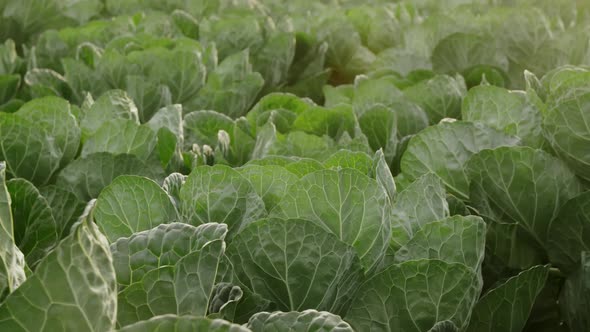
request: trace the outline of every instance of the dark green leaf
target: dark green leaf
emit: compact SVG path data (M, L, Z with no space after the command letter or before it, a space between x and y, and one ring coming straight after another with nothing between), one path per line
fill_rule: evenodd
M460 329L464 328L468 323L471 311L481 290L481 285L478 281L478 275L471 269L460 263L449 263L438 260L420 260L416 261L408 261L398 265L393 265L365 282L358 291L358 296L345 318L355 330L362 331L376 330L391 331L418 332L427 331L441 321L449 320Z
M473 332L490 332L495 331L520 332L524 327L536 298L544 286L549 269L545 266L535 266L509 279L502 284L483 295L474 308L472 318L466 331Z
M228 256L232 262L238 279L248 288L277 304L280 310L302 310L314 308L339 312L345 309L362 277L362 272L359 260L354 249L338 240L336 236L306 220L288 219L289 220L271 219L256 222L243 229L233 240L228 249Z
M531 236L537 240L538 244L546 245L552 220L556 217L561 207L565 202L579 193L581 189L580 184L575 176L562 161L541 150L537 150L527 147L501 147L491 150L484 150L473 156L468 165L467 170L471 183L470 195L472 204L484 218L498 222L518 224L528 231Z
M27 263L30 267L34 267L56 244L61 230L53 217L51 209L47 201L40 193L34 185L23 179L12 179L6 182L6 186L11 197L12 202L11 206L14 223L14 240L24 254Z
M52 214L58 226L58 238L61 239L68 235L72 226L78 219L81 216L86 203L81 200L72 192L66 189L52 185L50 186L45 186L39 189L40 193L47 201L51 208Z
M566 272L570 272L574 270L579 266L580 260L580 252L586 251L590 251L590 192L585 192L565 203L556 218L552 221L550 226L547 246L550 262Z
M436 259L451 263L461 263L475 271L479 270L484 258L486 227L484 222L481 218L474 216L462 217L464 216L455 216L426 224L403 246L395 253L395 262L403 262L411 260L430 259Z
M57 186L72 191L82 200L86 201L92 198L96 198L104 187L110 184L114 179L120 175L133 175L144 176L159 182L162 177L162 170L152 165L149 166L134 156L126 154L121 154L116 156L109 153L96 153L76 160L63 169L58 176L56 182Z
M411 138L401 161L402 172L410 179L415 179L421 175L432 172L439 176L443 181L450 193L465 201L469 196L469 180L465 168L466 164L473 154L485 149L489 149L501 146L509 146L518 144L519 140L482 125L459 121L451 123L443 123L429 127Z
M590 318L587 313L586 309L590 303L590 257L588 252L581 252L580 264L577 270L568 277L565 282L562 289L559 302L563 316L567 324L572 331L583 331L590 328Z

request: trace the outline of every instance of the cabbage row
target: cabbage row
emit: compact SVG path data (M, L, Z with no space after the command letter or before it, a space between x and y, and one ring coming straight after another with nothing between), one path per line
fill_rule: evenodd
M171 0L0 0L0 331L172 331L479 332L483 331L576 332L590 331L590 8L584 1L493 1L461 0L387 1Z

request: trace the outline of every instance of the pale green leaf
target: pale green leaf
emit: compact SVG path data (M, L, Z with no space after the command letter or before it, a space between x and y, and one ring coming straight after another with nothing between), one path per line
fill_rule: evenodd
M366 270L371 271L382 259L390 238L390 204L386 192L376 181L353 169L346 168L338 170L323 170L308 174L289 187L286 195L271 213L271 216L282 218L300 218L312 221L326 230L335 234L337 238L355 248Z
M138 232L154 228L160 224L176 222L178 219L178 215L170 197L158 184L148 178L130 175L124 175L118 177L110 184L102 190L98 197L94 216L96 223L111 243L121 237L127 237Z
M347 322L343 321L341 317L325 311L306 310L301 312L292 311L290 312L260 312L251 317L251 318L246 326L254 332L284 331L301 332L307 332L311 331L322 332L353 332L352 328Z
M185 222L195 225L211 222L224 223L228 225L230 232L235 232L242 228L246 225L265 216L266 212L263 200L256 192L249 181L238 172L226 166L220 165L212 166L200 166L193 170L180 190L181 208L181 214Z
M9 295L0 307L0 329L8 331L27 331L31 332L46 331L107 331L114 328L117 304L116 298L117 292L115 275L107 241L92 221L92 202L70 235L60 242L55 249L40 262L32 276L15 291Z

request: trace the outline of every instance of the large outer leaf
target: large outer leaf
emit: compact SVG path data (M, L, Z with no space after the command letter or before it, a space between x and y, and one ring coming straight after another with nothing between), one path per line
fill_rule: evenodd
M249 60L249 50L245 49L229 56L221 62L214 72L209 73L206 83L195 98L186 103L186 107L191 110L216 110L233 118L244 115L254 102L259 92L262 88L264 84L264 80L258 72L253 72Z
M355 113L359 116L379 105L384 106L389 106L397 103L402 95L401 91L396 86L394 81L388 77L374 78L370 79L364 76L361 76L354 81L354 92L352 95L352 102ZM350 101L345 102L350 104Z
M541 147L544 141L542 134L542 120L540 111L528 100L528 96L523 91L511 91L501 88L493 86L478 86L469 90L466 97L464 98L461 111L463 120L475 122L480 122L490 127L511 135L519 136L525 144L532 147Z
M238 279L250 289L277 304L279 309L284 311L309 309L328 310L334 312L342 311L351 297L362 276L362 272L358 258L353 248L339 241L336 236L309 221L291 219L287 220L270 219L256 222L246 227L235 237L228 249L228 256L232 262Z
M189 314L199 316L205 316L209 307L209 302L212 295L219 262L225 248L224 240L214 240L204 245L200 250L194 251L181 258L173 265L165 265L149 271L137 282L119 292L118 299L117 325L123 326L158 315L167 314Z
M310 108L315 105L310 99L304 99L289 93L270 93L259 100L248 113L246 117L254 133L257 133L256 129L265 122L261 121L267 119L272 116L270 113L281 114L289 114L293 117L286 126L288 128L282 128L277 124L276 124L280 132L286 132L290 130L291 123L297 115L301 114Z
M425 225L431 222L445 218L449 216L449 210L448 203L445 198L445 192L444 185L440 179L434 173L429 173L420 177L397 195L393 204L392 213L392 233L390 241L390 247L395 250L399 249L403 245L407 243L414 235L418 231Z
M582 178L590 181L590 153L588 147L590 143L590 131L588 125L590 121L590 114L588 106L590 95L588 91L588 81L590 77L590 72L571 72L562 75L563 80L557 80L555 88L548 97L548 105L543 121L545 136L558 155L567 162L570 167Z
M558 215L551 223L547 245L547 249L551 263L563 270L567 272L571 272L579 266L580 260L580 252L585 251L590 252L590 190L568 201L560 210Z
M92 203L90 203L74 231L40 262L34 274L16 290L10 294L0 308L0 331L52 331L108 331L114 327L117 303L116 298L117 287L111 256L106 239L92 222Z
M353 332L352 327L338 316L331 313L313 310L306 310L301 312L292 311L290 312L260 312L251 317L251 318L246 326L254 332L288 331L295 332Z
M191 44L185 43L172 50L161 48L156 48L130 53L128 56L129 61L140 66L143 70L145 78L149 80L154 80L165 84L170 90L173 103L185 104L188 103L198 96L198 92L203 86L206 75L206 70L200 50L197 43ZM171 67L169 63L174 63L175 65Z
M145 176L157 181L162 177L162 170L158 169L158 165L149 165L149 166L134 156L126 154L116 155L116 156L109 153L102 152L89 155L87 157L78 159L71 163L58 174L56 185L59 187L70 190L76 194L80 199L85 200L98 197L101 190L112 182L117 176L124 175L134 175Z
M320 137L315 135L309 134L299 131L293 131L284 136L277 134L274 130L274 125L268 126L263 130L260 130L257 139L257 148L263 146L264 150L253 152L253 156L257 156L258 158L265 157L269 155L277 155L292 156L317 159L321 161L336 151L335 141L327 136Z
M365 282L358 291L358 296L345 318L356 331L389 331L420 332L427 331L440 321L449 320L461 329L467 325L472 310L481 289L477 274L471 269L462 264L456 263L449 263L438 260L420 260L405 262L399 265L393 265Z
M287 78L288 72L295 54L296 41L294 32L276 32L272 35L267 37L264 46L253 54L252 59L252 63L254 70L260 73L264 79L265 85L262 93L271 91L277 88L280 84L284 84Z
M536 265L544 264L547 260L546 253L540 244L522 227L518 224L492 221L484 217L487 223L486 246L486 253L483 268L483 272L486 277L485 284L490 286L512 274L516 271L526 269Z
M263 28L264 28L253 13L246 12L241 15L230 15L219 17L212 17L200 24L200 41L204 43L214 43L218 45L219 58L223 59L241 50L248 48L256 49L261 46L264 41Z
M212 294L217 275L218 267L221 257L225 250L225 243L221 240L216 240L205 245L200 251L192 253L182 258L176 266L175 273L175 295L178 303L177 314L189 314L201 316L205 316L208 312L210 298Z
M111 243L121 237L126 237L138 232L150 229L160 224L175 222L179 217L170 197L157 183L144 177L128 175L118 176L110 185L103 189L98 197L95 213L95 221Z
M472 332L493 332L497 331L516 332L521 332L526 323L535 300L545 284L548 272L547 266L535 266L509 279L502 284L486 293L477 303L474 309L467 331Z
M344 105L338 105L328 108L316 106L317 107L311 107L297 116L292 124L291 131L301 131L319 136L326 135L336 138L345 133L352 135L354 134L355 126L357 123L351 106L343 104Z
M19 109L18 114L22 117L27 119L40 126L49 133L62 153L60 167L63 167L73 160L77 154L81 136L81 131L71 109L70 103L63 99L55 97L46 97L33 100L25 104Z
M564 332L579 331L576 329L569 330L568 324L564 324L565 319L564 315L560 312L560 304L563 300L559 298L560 294L564 287L564 278L551 269L544 286L537 296L523 332ZM583 331L588 329L580 329ZM584 307L583 305L578 307Z
M388 108L382 105L377 105L358 116L359 125L363 132L367 137L370 147L375 151L383 149L386 159L390 162L394 159L397 143L397 116L394 110Z
M24 257L16 245L14 239L14 234L11 207L11 198L5 184L5 163L0 161L0 294L6 290L10 293L19 286L25 279L25 266Z
M386 158L390 163L395 154L395 149L397 142L398 117L397 116L396 108L400 108L401 93L389 78L369 79L364 77L355 80L354 89L354 94L352 103L354 112L358 119L360 128L367 137L370 147L375 151L383 149Z
M134 155L142 160L147 160L152 154L157 142L156 133L151 128L146 125L138 125L135 121L124 119L115 119L105 123L85 140L81 153L81 157L85 157L91 154L101 152L108 152L114 154L122 154L124 153Z
M541 11L537 9L529 10L522 10L506 13L503 17L504 22L499 28L497 32L499 37L499 41L504 45L504 52L510 60L510 70L515 72L511 78L513 83L522 81L522 73L524 68L528 68L532 71L537 72L546 72L548 69L553 68L564 62L562 54L568 54L577 42L571 41L566 38L556 37L549 24L547 26L547 19L554 19L548 17ZM547 4L548 8L556 8L552 5L558 4L554 2L550 4ZM567 45L558 46L559 43L567 41ZM549 9L548 13L555 13L553 10ZM569 5L573 5L573 3L565 2ZM552 38L554 42L550 42ZM564 52L566 48L568 52ZM555 17L555 19L562 19Z
M497 45L488 38L472 34L458 32L448 36L438 42L432 52L432 63L435 71L444 73L461 72L477 65L489 65L497 67L503 70L508 70L508 59L499 50Z
M267 211L269 211L277 205L284 196L286 194L287 188L298 180L297 176L283 167L275 165L267 165L263 166L255 165L247 165L237 170L248 180L249 180L257 194L263 199Z
M161 224L151 230L135 233L128 238L122 238L111 244L111 250L113 257L113 262L120 287L124 287L141 280L146 273L163 266L175 265L179 260L192 252L200 250L206 244L212 241L224 239L227 232L227 226L223 224L217 224L213 223L201 225L197 227L181 223Z
M80 124L84 138L93 134L105 123L114 119L128 119L133 121L139 123L137 108L125 91L119 90L110 90L99 97L84 114Z
M396 252L395 259L398 262L423 259L437 259L452 263L461 263L469 267L475 271L479 270L483 261L484 257L486 226L484 222L481 218L474 216L454 216L442 220L433 222L425 225L413 236L411 240Z
M462 99L466 92L465 82L461 76L452 77L445 75L438 75L428 80L422 81L404 90L404 93L407 98L420 106L427 114L431 125L437 122L446 117L455 118L459 118L461 110Z
M31 267L36 266L37 262L45 256L57 243L60 230L52 214L52 211L47 201L39 192L35 186L26 180L17 178L7 181L6 186L11 197L12 201L11 207L14 221L14 240L25 256L27 264Z
M361 45L360 37L352 23L347 20L345 16L332 13L322 20L318 26L323 27L317 31L318 40L322 42L327 42L329 48L326 54L326 64L330 67L335 68L341 71L345 70L346 66L352 59L356 51ZM350 75L353 77L356 75Z
M308 158L292 157L274 155L268 156L261 159L253 159L245 165L261 165L259 166L273 165L282 166L292 173L296 175L300 178L308 174L316 171L325 169L324 165L320 162L314 159Z
M425 129L410 139L407 149L402 157L401 164L402 172L411 179L415 179L421 175L432 172L439 176L452 194L464 200L469 197L469 184L468 177L464 169L467 162L472 155L484 149L489 149L506 145L510 146L518 144L518 139L506 135L483 125L457 121L453 123L444 123L434 126Z
M157 316L145 321L141 321L118 330L120 332L144 332L148 331L171 332L193 332L198 331L221 332L250 332L248 328L219 319L210 319L202 317L190 316L178 316L170 314Z
M470 161L467 168L471 182L471 204L478 209L480 214L489 220L508 223L517 223L528 231L540 244L544 245L548 236L548 231L552 221L556 216L561 206L569 199L577 195L580 191L580 185L575 176L562 161L541 150L537 150L527 147L502 147L492 150L485 150L475 155Z
M107 90L106 81L101 81L97 78L98 74L81 59L78 60L70 58L61 58L61 66L63 67L64 77L71 91L70 101L77 103L81 103L88 100L88 98L92 92L101 92ZM42 35L41 40L46 38L50 40L55 38L59 39L56 32L50 32ZM97 50L96 45L88 48L90 49ZM55 61L57 65L57 59L53 60L48 61ZM47 37L45 36L53 36L54 37Z
M119 285L117 325L123 326L163 314L192 314L200 316L206 315L216 278L218 265L225 248L224 238L227 232L227 226L223 224L206 224L195 227L187 224L174 223L160 225L150 230L133 234L130 238L121 238L110 246Z
M182 114L182 105L178 104L175 104L160 108L149 120L146 124L149 127L155 132L158 132L160 129L165 128L167 129L177 137L178 141L182 142L184 136L184 132Z
M58 233L58 237L61 239L69 234L71 227L78 219L84 210L86 204L81 200L72 192L64 188L61 188L54 185L46 186L39 189L40 192L47 201L51 209L53 217L57 223Z
M263 200L256 192L248 180L231 168L223 165L203 166L193 169L180 191L181 205L181 213L185 221L194 225L211 222L225 223L229 226L230 232L238 230L250 223L263 217L266 213Z
M336 169L341 168L350 168L355 169L364 174L369 175L373 173L373 162L370 156L363 152L357 151L343 150L339 150L326 159L323 163L326 168L332 168Z
M271 216L282 218L298 218L310 220L336 235L339 239L355 248L367 272L376 266L382 259L390 238L390 206L389 199L385 191L376 181L353 169L341 169L339 170L323 170L308 174L288 188L286 195L276 208L271 212Z
M414 135L429 125L429 120L426 113L418 104L408 101L402 99L389 107L393 107L397 115L397 132L399 137L404 137L410 135Z
M125 90L138 108L138 116L141 123L144 123L151 119L161 107L172 106L172 97L169 87L158 80L150 80L140 75L127 75L125 78Z
M121 327L164 314L176 314L177 302L174 295L175 291L174 286L174 266L162 266L162 267L148 271L141 280L129 286L119 290L117 301L117 327Z
M182 153L182 146L181 148L182 141L167 128L160 128L157 133L157 142L155 147L154 154L160 162L160 164L168 171L166 172L176 171L182 168L184 164Z
M229 133L233 132L234 120L223 114L215 111L203 110L188 113L183 120L183 128L185 139L187 146L192 146L192 144L215 146L217 143L217 135L220 129Z
M70 1L66 2L51 0L36 1L32 0L27 0L14 3L9 3L5 6L2 19L5 20L10 17L18 26L18 30L22 33L21 38L28 39L34 34L41 32L47 29L56 29L79 23L84 23L90 18L98 15L102 8L101 2L96 0L76 1Z
M0 159L5 160L7 172L14 177L22 177L38 185L42 185L48 183L53 175L58 171L61 161L62 151L57 143L47 131L39 124L15 114L11 114L0 112Z

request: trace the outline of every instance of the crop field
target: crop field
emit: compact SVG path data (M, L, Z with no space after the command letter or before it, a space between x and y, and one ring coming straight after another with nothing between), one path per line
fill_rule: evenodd
M590 1L562 0L164 0L0 0L0 332L590 332Z

